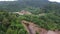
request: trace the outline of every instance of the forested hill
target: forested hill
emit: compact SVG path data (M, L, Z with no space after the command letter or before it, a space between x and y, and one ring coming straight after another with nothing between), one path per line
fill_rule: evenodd
M47 0L18 0L19 3L21 3L21 2L27 5L32 6L38 7L42 7L50 2Z
M8 5L13 5L22 6L20 5L29 6L33 6L38 7L42 7L50 2L47 0L17 0L19 1L9 2L0 2L1 5L5 5L3 4Z
M47 0L17 0L19 1L7 2L0 2L0 10L4 10L11 11L20 11L20 10L28 7L39 8L37 7L42 8L45 6L49 4L50 4L52 3Z
M11 3L20 4L25 4L29 5L27 4L31 5L35 4L39 5L37 4L41 5L46 3L46 4L50 1L46 0L17 0L19 1L15 1L11 2L13 1L8 2L10 1L6 2L7 1L2 2L4 1L0 2L0 5L2 3L3 4L7 3L8 5L8 3L13 4Z
M38 34L42 32L43 33L43 31L41 30L45 29L44 32L46 32L45 30L49 31L48 30L54 31L55 33L57 32L58 33L59 32L59 34L60 34L60 3L56 3L56 2L50 2L48 0L18 0L18 1L13 1L13 2L0 2L0 34L29 34L28 32L31 32L32 29L31 28L34 28L35 29L36 27L38 27L38 28L44 28L40 30L40 29L38 29L40 32L38 33L37 31L36 32ZM25 29L26 27L24 26L24 23L27 27L29 31L28 31ZM25 21L28 22L28 24L27 23L25 23ZM31 24L32 24L33 27L31 27ZM15 11L19 11L19 12L15 12ZM38 26L35 26L35 25L38 25ZM29 24L30 22L31 24ZM34 23L32 24L32 23ZM34 26L33 25L34 24ZM55 32L55 31L57 31ZM22 10L22 11L21 10ZM20 11L21 11L21 12ZM31 28L30 27L31 27ZM33 32L33 31L32 31Z

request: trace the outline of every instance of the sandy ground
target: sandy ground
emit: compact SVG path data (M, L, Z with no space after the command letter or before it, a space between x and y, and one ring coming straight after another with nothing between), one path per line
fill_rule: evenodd
M49 30L47 33L48 34L58 34L56 32L52 31Z

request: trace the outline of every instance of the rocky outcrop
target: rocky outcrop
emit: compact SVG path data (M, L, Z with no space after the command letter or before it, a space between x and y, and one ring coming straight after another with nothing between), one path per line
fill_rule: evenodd
M12 12L20 15L31 15L32 13L28 11L24 10L23 10L19 12Z
M19 12L20 15L24 15L28 14L28 15L32 14L32 13L28 11L22 10L23 11Z

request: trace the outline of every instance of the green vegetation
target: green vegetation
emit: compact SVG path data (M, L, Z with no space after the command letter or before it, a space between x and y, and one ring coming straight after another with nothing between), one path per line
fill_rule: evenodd
M15 14L8 12L4 11L0 11L0 34L27 34L27 32L24 27L19 20L17 14Z
M36 24L40 26L38 27L44 28L48 30L56 30L56 29L60 30L60 26L59 28L60 22L60 17L53 14L49 14L42 16L36 15L38 16L34 15L24 15L19 17L22 18L24 20L35 23Z
M44 28L48 30L56 30L56 29L60 30L60 16L54 13L48 13L44 15L41 16L37 15L20 15L9 12L5 11L0 11L0 34L28 34L24 27L21 23L22 20L24 20L35 23L35 24L40 25L38 27Z
M28 34L24 27L21 23L22 20L25 20L33 23L38 25L38 27L44 28L48 30L60 30L60 5L58 3L50 3L46 5L44 7L39 7L40 5L38 4L38 5L37 4L35 6L32 4L32 6L30 6L29 5L27 6L24 4L24 5L20 5L17 3L17 5L15 4L10 5L10 4L6 8L5 5L2 6L1 4L0 7L2 7L0 8L0 34ZM14 13L15 11L25 10L28 11L32 13L32 15L19 15ZM37 32L36 34L38 34ZM37 5L37 7L36 6ZM17 9L17 8L19 8ZM14 11L12 12L12 11ZM34 3L35 4L35 3ZM4 6L4 7L3 6ZM14 6L14 7L13 7ZM7 8L8 7L8 8ZM12 8L11 7L12 7ZM10 9L10 10L9 9Z

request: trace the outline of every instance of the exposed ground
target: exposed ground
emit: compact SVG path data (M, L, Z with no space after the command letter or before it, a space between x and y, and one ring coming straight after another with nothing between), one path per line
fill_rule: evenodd
M60 34L60 31L55 31L47 30L43 28L39 28L38 25L35 24L31 22L28 22L24 20L23 19L22 23L29 34L37 34L35 33L42 34Z

